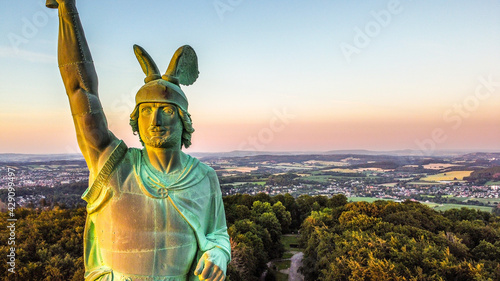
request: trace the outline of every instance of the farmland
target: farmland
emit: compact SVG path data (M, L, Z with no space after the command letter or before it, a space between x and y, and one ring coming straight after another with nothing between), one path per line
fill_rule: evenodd
M422 181L432 182L449 181L458 181L463 180L464 177L468 177L474 171L449 171L451 172L441 173L437 174L428 176L420 179Z

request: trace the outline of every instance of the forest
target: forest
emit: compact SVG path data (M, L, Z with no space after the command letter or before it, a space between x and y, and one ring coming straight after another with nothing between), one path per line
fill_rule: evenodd
M282 235L289 233L300 233L300 242L305 250L301 271L306 280L500 280L500 217L494 214L465 208L439 212L417 202L409 201L402 202L382 201L349 203L344 195L337 195L332 197L303 195L295 198L288 194L273 196L261 193L254 196L241 194L224 197L228 231L231 238L232 260L228 268L228 280L258 280L267 269L266 263L283 255ZM16 274L8 273L9 265L5 262L0 263L1 270L6 273L1 280L83 280L83 235L86 212L84 207L70 208L56 204L39 208L20 208L15 210L16 224ZM10 252L9 231L1 231L0 236L0 255L5 258ZM9 213L1 212L0 217L0 229L7 230ZM269 270L265 280L276 280L273 271Z

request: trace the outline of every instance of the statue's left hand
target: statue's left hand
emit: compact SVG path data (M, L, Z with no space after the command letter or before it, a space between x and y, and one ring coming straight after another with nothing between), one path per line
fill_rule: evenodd
M212 255L216 256L215 252L211 254L211 251L206 251L202 256L198 262L197 266L194 272L194 274L198 276L200 280L215 281L224 281L225 277L224 271L217 265L213 262L213 258L217 259L216 257L212 257Z

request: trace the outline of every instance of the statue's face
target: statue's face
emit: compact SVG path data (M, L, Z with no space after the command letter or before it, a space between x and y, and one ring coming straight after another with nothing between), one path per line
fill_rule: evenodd
M181 141L183 128L181 119L180 119L177 108L175 105L167 103L143 103L139 105L139 114L138 123L140 136L146 147L148 146L158 148L181 148Z

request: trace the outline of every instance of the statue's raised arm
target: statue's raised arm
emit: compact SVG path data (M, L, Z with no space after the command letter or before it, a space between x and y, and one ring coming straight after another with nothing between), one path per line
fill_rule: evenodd
M98 80L96 72L89 48L85 37L76 6L75 0L47 0L47 7L54 8L58 8L59 16L58 61L60 71L69 100L72 114L74 120L78 143L84 157L89 167L91 173L91 177L96 175L99 168L99 159L110 150L113 145L117 141L113 134L109 132L106 119L98 96Z

